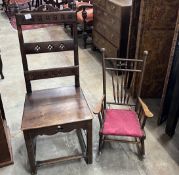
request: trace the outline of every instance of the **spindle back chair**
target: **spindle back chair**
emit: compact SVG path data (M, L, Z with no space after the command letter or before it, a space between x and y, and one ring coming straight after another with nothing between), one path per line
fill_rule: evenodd
M145 70L146 61L148 53L149 52L145 51L143 59L135 59L113 58L105 58L104 55L105 49L102 49L103 55L103 96L101 100L95 109L94 113L98 115L99 120L100 124L99 139L99 153L101 153L102 148L105 142L118 141L137 144L142 156L145 152L144 145L145 135L144 128L146 121L146 119L152 117L153 115L145 104L141 99L140 96L143 78ZM121 136L125 139L118 139L110 138L110 136ZM137 84L138 89L135 93L135 87ZM133 140L127 138L129 137L134 138ZM129 79L132 75L132 81ZM109 80L111 77L111 81Z

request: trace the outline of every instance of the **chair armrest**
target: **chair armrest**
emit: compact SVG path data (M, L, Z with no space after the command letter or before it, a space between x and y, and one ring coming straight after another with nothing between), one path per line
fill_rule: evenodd
M154 117L153 116L153 113L149 110L147 106L139 96L138 99L138 100L141 106L144 113L145 117L150 118Z
M104 100L104 94L103 96L99 102L98 102L93 110L94 115L95 114L99 114L102 110L102 108Z

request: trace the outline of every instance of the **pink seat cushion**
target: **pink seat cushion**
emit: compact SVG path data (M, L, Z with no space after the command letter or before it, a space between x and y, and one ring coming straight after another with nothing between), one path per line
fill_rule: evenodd
M138 137L142 137L144 134L142 129L141 129L139 121L137 115L134 111L130 110L111 109L110 109L105 111L106 117L105 115L105 120L103 129L101 131L102 134L107 135L112 135L125 136Z

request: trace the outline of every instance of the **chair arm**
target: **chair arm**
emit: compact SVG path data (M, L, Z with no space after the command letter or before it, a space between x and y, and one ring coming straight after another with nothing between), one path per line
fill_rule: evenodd
M153 117L153 113L149 110L147 106L139 96L138 99L138 100L141 106L144 113L145 117L152 118Z
M102 110L102 108L104 100L104 94L103 97L101 99L96 105L93 111L94 114L99 114Z

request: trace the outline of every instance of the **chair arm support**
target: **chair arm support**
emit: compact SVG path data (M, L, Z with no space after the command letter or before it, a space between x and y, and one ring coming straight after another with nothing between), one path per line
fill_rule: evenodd
M94 115L95 114L99 114L102 110L102 108L104 100L104 94L99 102L98 102L93 110Z
M147 106L139 96L138 98L139 104L140 104L144 113L145 117L150 118L154 117L153 116L153 113L149 110Z

